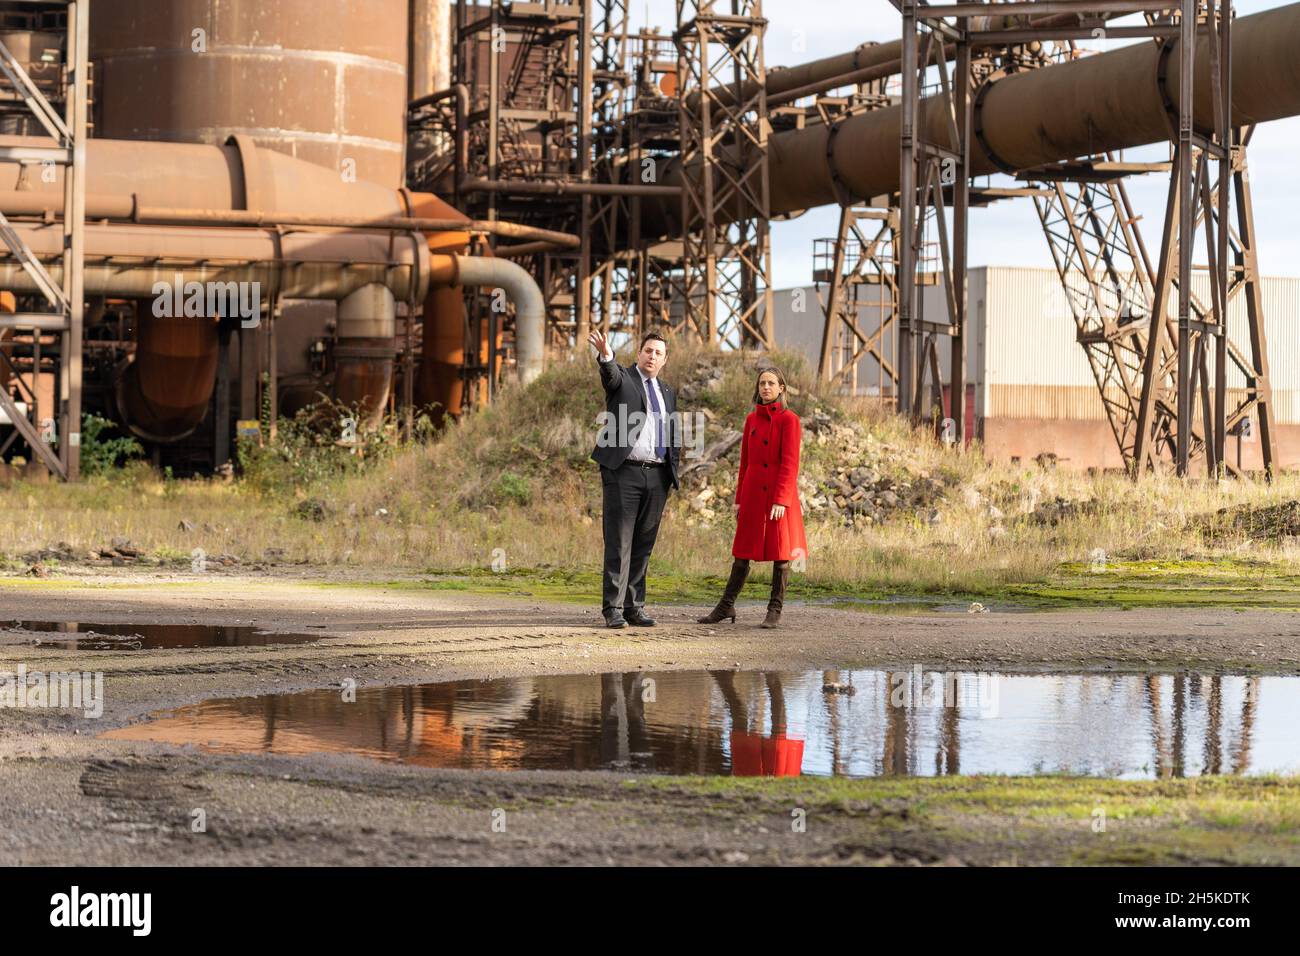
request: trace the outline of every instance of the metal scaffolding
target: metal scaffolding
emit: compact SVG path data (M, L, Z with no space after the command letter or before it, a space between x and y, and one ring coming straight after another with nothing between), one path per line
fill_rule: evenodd
M879 208L842 206L836 238L814 240L814 279L823 308L824 320L817 375L855 395L861 388L888 403L896 402L898 377L894 334L899 290L896 266L900 237L898 207ZM863 359L870 359L875 371L874 382L864 383L858 369Z
M632 336L658 323L730 348L774 345L769 229L772 211L788 212L791 174L816 164L803 137L797 153L769 155L771 131L825 124L827 167L842 208L837 238L819 245L816 281L826 298L819 371L825 379L851 380L864 356L876 364L876 390L913 418L945 419L955 442L967 434L965 391L969 208L1013 196L1033 198L1113 432L1126 464L1140 470L1171 460L1180 475L1199 457L1211 475L1232 472L1223 455L1225 436L1256 419L1269 474L1277 455L1244 149L1250 131L1230 129L1230 4L1219 0L1028 0L1012 3L1014 18L987 19L990 3L923 5L917 0L894 0L903 18L900 44L871 45L768 78L762 46L766 25L759 0L676 0L677 26L672 35L630 30L628 0L492 1L483 6L458 3L453 89L423 108L436 112L443 150L432 150L417 187L441 178L441 191L477 219L502 218L580 236L578 249L496 248L528 265L544 288L552 346L577 344L591 325ZM988 92L1012 74L1052 65L1044 40L1071 58L1073 42L1098 37L1148 38L1158 45L1173 156L1166 228L1155 257L1147 257L1122 177L1163 170L1166 165L1124 163L1103 152L1026 170L1001 160L980 121ZM870 174L833 161L837 139L865 135L860 113L892 108L900 113L897 193L872 161ZM1194 129L1190 94L1175 99L1167 88L1191 91L1197 36L1207 39L1211 66L1195 80L1209 86L1215 128ZM1192 249L1202 230L1211 292L1201 301L1191 293ZM1227 333L1227 305L1244 293L1249 342L1235 345ZM1021 180L1012 188L979 186L971 178L999 169ZM943 290L938 314L924 315L921 288L930 283ZM1247 383L1229 393L1226 377L1231 366ZM1141 25L1114 26L1110 20L1138 12ZM773 199L773 163L779 161L784 182ZM901 96L884 85L901 73ZM789 105L819 94L812 108ZM849 96L824 95L854 84ZM944 348L949 382L940 381Z
M898 329L898 409L915 420L928 417L951 419L951 440L962 446L965 434L965 357L964 334L967 311L967 268L970 161L974 75L965 18L955 18L956 26L928 5L923 18L916 0L902 0L902 105L900 185L900 229ZM923 314L919 292L920 260L931 229L938 245L940 281L945 293L946 315L938 321ZM923 138L927 117L922 114L935 103L921 99L927 72L932 64L937 71L942 105L946 105L946 141L934 143ZM938 349L941 337L949 338L950 388L946 410L939 367ZM957 42L956 62L950 76L944 42ZM950 223L945 188L950 186L952 212ZM929 403L925 393L929 381Z
M760 0L731 0L729 13L720 13L718 0L677 0L677 28L674 34L678 55L677 93L680 108L682 191L681 218L683 237L682 268L674 290L680 300L683 326L702 340L742 347L772 347L772 325L768 137L772 128L768 113L763 38L766 26Z
M63 104L61 116L27 68L0 42L0 72L53 143L39 147L0 147L0 158L41 169L41 176L62 168L64 193L63 238L57 280L0 213L0 239L42 292L29 310L0 315L0 330L12 330L0 353L0 365L17 390L17 401L7 387L0 387L0 409L15 430L0 450L1 454L20 437L49 471L66 480L77 480L80 468L84 294L85 145L90 87L88 76L89 1L25 3L35 13L61 11L66 43L57 99ZM53 409L41 408L39 381L47 363L56 383ZM57 335L57 347L47 350L44 340L49 332Z
M972 135L992 165L1035 186L1035 204L1117 443L1129 469L1140 471L1170 460L1177 474L1187 474L1191 460L1201 458L1210 477L1238 471L1224 457L1225 439L1253 415L1259 423L1265 473L1271 477L1276 461L1276 443L1245 149L1251 131L1231 128L1231 4L1226 0L1185 0L1180 4L1079 2L1064 14L1059 3L1015 2L1017 20L972 23L988 6L977 2L925 7L914 0L895 0L903 17L900 212L905 239L900 246L898 333L899 408L914 418L945 415L964 433L964 351L961 346L966 310L967 187ZM1010 72L1047 65L1026 52L1047 40L1068 41L1104 36L1151 37L1160 47L1158 81L1165 105L1173 156L1165 226L1153 271L1121 180L1128 175L1158 171L1164 164L1121 163L1105 153L1028 171L1003 163L981 134L980 106L989 89ZM941 322L919 315L920 251L931 231L938 243L947 314ZM1212 128L1196 129L1193 119L1196 37L1204 37L1209 51L1208 84L1214 119ZM1210 293L1203 303L1191 291L1197 231L1203 233ZM1248 344L1243 348L1230 341L1227 318L1230 301L1245 294ZM946 403L938 385L937 336L951 337L951 385ZM939 143L923 140L928 108L947 108L947 137ZM1144 12L1145 26L1107 27L1108 17ZM1246 380L1228 412L1228 364ZM922 90L929 70L937 74L940 97L923 101ZM956 50L951 78L942 45ZM1178 101L1170 92L1170 77L1177 77ZM1229 211L1235 194L1235 222Z

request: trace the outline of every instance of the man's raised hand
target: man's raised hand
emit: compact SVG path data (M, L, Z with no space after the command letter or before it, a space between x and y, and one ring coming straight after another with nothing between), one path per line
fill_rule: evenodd
M598 357L603 357L606 353L611 351L608 345L608 341L604 333L597 329L590 331L588 339L589 343L596 349Z

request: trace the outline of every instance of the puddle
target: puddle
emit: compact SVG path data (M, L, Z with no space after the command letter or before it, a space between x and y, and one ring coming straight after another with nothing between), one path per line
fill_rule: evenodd
M137 725L107 732L104 738L190 744L215 752L288 754L344 753L428 767L485 769L636 770L681 774L842 776L1065 773L1127 778L1296 771L1300 763L1294 728L1300 720L1300 678L1182 675L1029 675L925 672L833 669L797 673L702 671L535 677L359 689L350 703L339 689L203 702Z
M265 631L253 626L226 626L191 624L146 624L90 623L58 621L9 621L7 637L27 637L17 632L35 632L36 636L26 639L22 643L43 648L65 650L144 650L190 648L240 647L303 643L320 640L320 634L282 633Z

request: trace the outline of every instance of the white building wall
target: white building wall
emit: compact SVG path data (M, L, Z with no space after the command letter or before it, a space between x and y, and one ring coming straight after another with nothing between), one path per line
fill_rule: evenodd
M976 385L976 417L1030 418L1105 421L1105 414L1087 356L1076 340L1076 330L1069 303L1054 270L1001 266L970 269L968 284L967 382ZM1265 277L1262 292L1268 352L1278 424L1300 424L1300 278ZM818 362L825 314L814 285L799 289L774 292L776 337L781 345L803 351L814 370ZM1243 293L1234 299L1228 318L1232 341L1249 355L1246 304ZM924 287L922 307L924 316L940 320L946 315L942 286ZM880 374L878 364L869 356L858 363L859 394L871 394ZM866 333L874 332L879 310L863 309L859 321ZM1244 378L1230 360L1227 379L1230 389L1244 387ZM1193 292L1207 302L1208 282L1204 274L1194 276ZM940 347L940 366L946 382L950 363L946 347ZM887 334L885 354L895 354L896 344ZM803 312L794 308L802 300ZM1175 316L1176 301L1169 310Z

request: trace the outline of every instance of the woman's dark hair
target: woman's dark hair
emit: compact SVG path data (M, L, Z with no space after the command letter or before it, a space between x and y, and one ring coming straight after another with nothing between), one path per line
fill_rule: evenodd
M781 370L777 367L773 365L766 365L758 368L753 397L753 404L758 404L760 400L758 385L763 374L767 373L771 373L775 375L780 386L785 389L787 384L784 376Z

